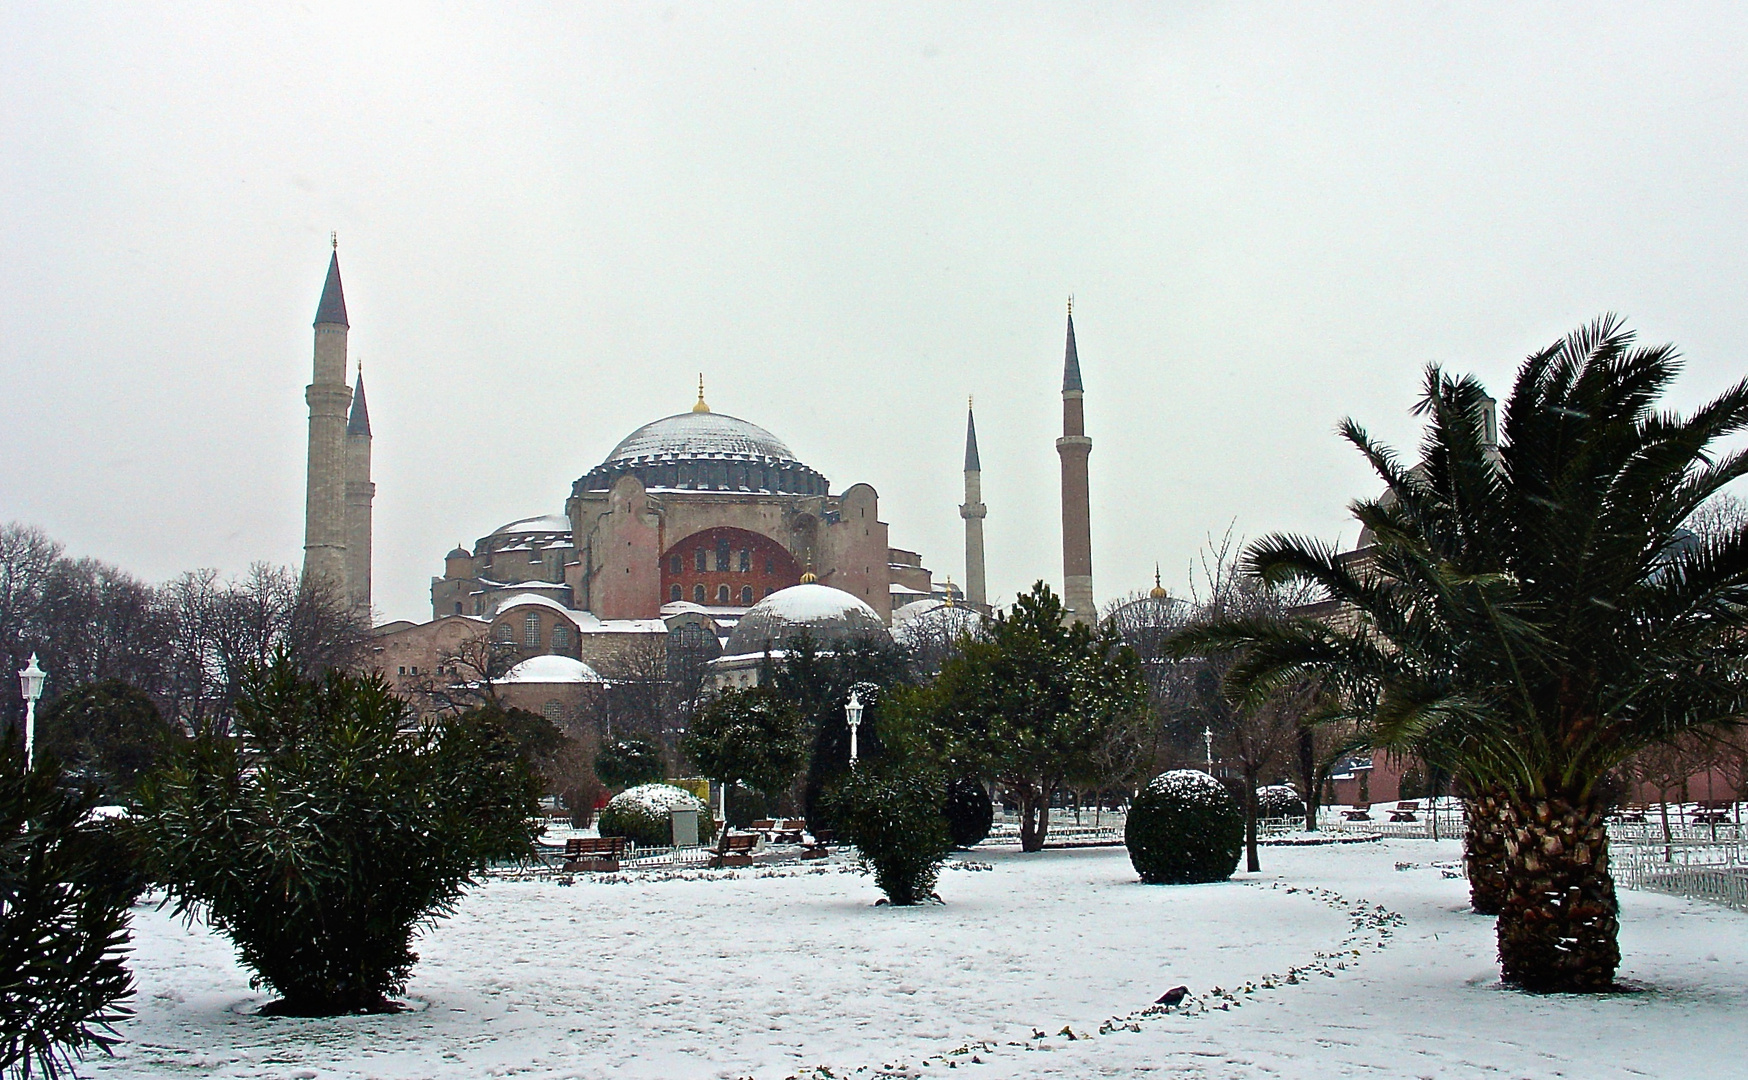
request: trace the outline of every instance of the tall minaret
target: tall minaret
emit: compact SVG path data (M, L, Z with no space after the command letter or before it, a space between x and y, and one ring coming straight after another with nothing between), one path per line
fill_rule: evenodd
M372 507L375 489L371 479L371 432L360 361L346 429L345 448L346 469L345 500L346 569L348 590L354 607L368 617L371 609Z
M1062 520L1064 572L1064 597L1071 619L1078 622L1095 622L1097 617L1092 588L1088 463L1092 442L1085 434L1083 408L1083 390L1073 326L1071 297L1068 304L1067 332L1063 386L1063 436L1056 441L1061 463Z
M309 417L304 578L324 578L343 591L347 590L345 473L347 410L353 393L346 384L348 324L337 258L337 238L314 324L313 380L306 390Z
M981 473L972 406L968 400L967 429L964 468L965 501L958 509L965 522L965 596L970 604L980 607L987 605L985 574L983 523L988 511L981 500Z

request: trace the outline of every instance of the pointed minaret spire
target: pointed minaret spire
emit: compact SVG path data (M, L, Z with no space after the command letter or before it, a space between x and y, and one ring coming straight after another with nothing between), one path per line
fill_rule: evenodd
M1063 435L1056 442L1061 464L1062 517L1064 572L1064 599L1071 621L1088 623L1096 621L1096 608L1093 595L1090 541L1090 504L1088 462L1093 441L1085 435L1082 383L1072 317L1072 297L1069 298L1063 386Z
M371 431L365 392L362 380L362 366L359 362L349 413L346 431L348 436L362 436L367 438L371 436Z
M326 279L315 320L315 326L326 324L349 327L340 273L337 258L337 238L332 252Z
M697 400L691 411L695 413L709 413L711 410L705 400L704 391L704 377L700 372L698 379L698 395Z
M1068 298L1067 313L1067 327L1063 387L1064 392L1082 392L1083 388L1082 384L1072 315L1073 299L1072 295Z
M966 443L964 465L964 479L965 501L960 507L960 514L965 523L965 544L966 556L965 597L969 604L979 607L987 607L983 531L983 522L988 510L981 500L981 471L975 429L973 402L968 398Z

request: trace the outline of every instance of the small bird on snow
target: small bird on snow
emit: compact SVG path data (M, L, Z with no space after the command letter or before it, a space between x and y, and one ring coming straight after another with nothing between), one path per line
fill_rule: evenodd
M1155 1002L1158 1004L1173 1007L1181 1003L1190 990L1187 986L1178 986L1170 989Z

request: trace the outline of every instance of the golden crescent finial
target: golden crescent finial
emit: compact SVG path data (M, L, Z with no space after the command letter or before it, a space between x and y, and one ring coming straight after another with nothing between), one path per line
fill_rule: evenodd
M698 382L698 397L696 402L692 409L693 413L708 413L711 411L705 400L704 393L704 377L702 373L699 373Z

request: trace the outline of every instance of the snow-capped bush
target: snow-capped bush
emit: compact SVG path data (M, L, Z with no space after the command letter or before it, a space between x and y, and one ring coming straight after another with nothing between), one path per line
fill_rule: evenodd
M688 791L665 783L650 783L631 788L612 798L599 813L598 830L601 837L626 837L638 846L663 847L672 845L671 809L698 809L699 842L707 844L713 840L715 825L705 804Z
M1244 818L1235 800L1218 780L1203 771L1177 770L1156 776L1135 799L1126 823L1125 840L1132 863L1144 882L1159 884L1201 883L1228 879L1236 868L1244 837Z
M1262 818L1303 818L1305 814L1305 803L1293 787L1284 784L1263 786L1256 790L1257 806L1257 817Z

